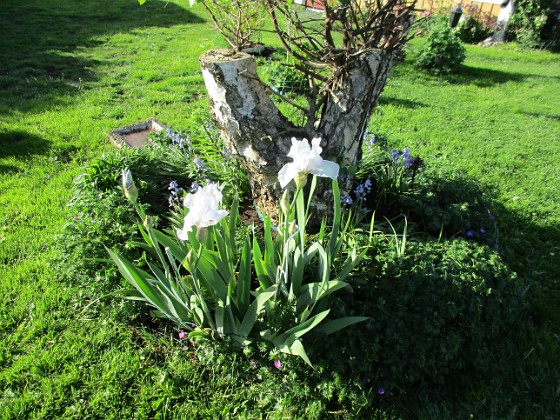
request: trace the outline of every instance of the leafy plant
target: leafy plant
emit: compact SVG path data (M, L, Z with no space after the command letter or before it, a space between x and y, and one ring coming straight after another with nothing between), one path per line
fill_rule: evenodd
M309 90L309 83L306 75L294 67L293 59L291 62L284 62L272 61L266 64L266 65L262 71L264 79L280 94L291 93L303 94Z
M522 0L515 3L515 11L511 20L508 26L508 35L511 39L515 39L522 47L529 48L557 48L560 44L560 24L558 21L557 5L552 0Z
M335 370L349 371L352 376L361 379L364 386L375 391L382 387L388 392L397 392L408 383L443 383L461 372L472 369L485 370L491 368L494 343L507 339L509 333L523 317L523 291L519 282L496 252L487 247L462 240L423 243L408 241L406 253L397 252L393 242L379 235L377 245L371 248L366 257L368 269L362 278L354 277L353 286L356 292L351 296L339 295L334 307L337 314L367 314L371 318L360 325L360 334L341 332L337 343L319 338L311 351L319 353L316 357L329 360ZM344 354L342 359L334 355Z
M343 236L348 225L341 228L340 196L336 179L332 183L335 206L333 225L327 238L326 221L322 225L316 241L308 246L305 228L316 183L316 176L312 181L307 203L305 203L303 189L309 172L336 178L339 166L319 158L320 149L314 139L312 150L298 149L301 143L295 140L289 155L295 161L285 165L278 176L282 187L295 178L297 187L292 202L288 203L288 192L284 194L278 227L273 226L270 217L265 217L263 244L260 245L255 234L241 239L241 244L236 243L239 221L237 200L233 203L229 217L218 207L221 197L214 184L208 184L195 194L188 194L185 203L189 209L185 217L185 225L182 230L163 232L154 228L150 218L136 201L137 189L128 172L123 172L123 186L125 193L134 203L142 222L139 227L145 242L139 244L155 261L147 261L150 272L144 271L113 251L107 250L122 274L134 288L125 293L129 298L145 301L156 309L156 314L169 319L190 332L191 337L200 336L207 328L221 338L228 337L239 346L245 346L258 339L268 341L279 351L299 356L311 365L302 342L302 336L314 329L330 334L366 318L360 317L345 317L322 323L331 310L326 303L327 297L348 285L345 281L361 259L355 248L347 257L343 257Z
M466 57L466 49L456 35L454 35L446 24L439 22L434 23L430 28L426 39L426 43L419 53L415 61L415 65L422 69L430 71L436 74L446 74L451 73L457 69L464 61Z
M383 141L377 140L372 134L364 148L362 161L356 176L361 182L354 188L352 197L344 197L343 202L348 205L354 203L353 208L356 215L374 211L378 216L391 218L402 213L402 208L394 205L404 196L415 190L415 184L420 170L424 167L424 163L420 156L414 156L409 149L404 147L402 151L395 149L388 149ZM360 217L356 217L354 222L359 222Z
M484 40L492 34L493 30L489 27L485 26L484 23L479 20L471 14L469 14L462 19L454 30L454 32L461 41L465 43L477 43Z

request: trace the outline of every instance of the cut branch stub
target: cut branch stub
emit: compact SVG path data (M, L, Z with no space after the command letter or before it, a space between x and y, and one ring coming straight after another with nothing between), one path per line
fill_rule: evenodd
M264 210L270 210L271 205L276 206L281 193L277 178L278 171L288 160L287 156L291 143L290 138L295 135L296 128L287 121L267 95L265 87L258 77L256 70L256 63L253 57L244 53L237 53L230 50L211 50L200 58L203 76L208 93L213 117L221 132L222 138L229 152L239 160L246 170L251 180L253 197Z

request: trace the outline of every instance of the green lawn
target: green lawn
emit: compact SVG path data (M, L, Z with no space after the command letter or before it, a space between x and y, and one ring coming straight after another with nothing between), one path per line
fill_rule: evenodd
M178 344L173 333L154 334L111 308L108 298L93 304L86 290L63 276L69 268L57 264L58 235L72 213L67 206L73 191L73 180L92 159L113 148L104 132L151 117L178 128L189 114L208 105L197 58L208 49L227 45L211 27L200 5L190 9L187 1L151 1L140 7L135 0L59 1L54 5L36 0L6 0L0 14L4 34L0 47L0 319L0 418L83 418L312 417L315 390L306 388L306 379L287 372L264 371L259 378L248 376L241 364L203 363L220 356L193 357L192 349ZM526 287L529 315L496 358L496 368L483 377L466 374L444 388L422 391L422 399L413 406L403 400L380 402L380 417L464 418L472 413L477 418L556 418L560 413L560 206L557 192L560 185L560 56L543 51L521 51L510 45L488 49L471 46L462 72L451 77L434 77L417 72L408 61L394 71L369 128L396 148L408 147L429 165L458 173L487 187L487 200L500 228L499 250ZM414 41L408 54L411 58L421 41ZM296 393L288 391L295 382L301 389Z

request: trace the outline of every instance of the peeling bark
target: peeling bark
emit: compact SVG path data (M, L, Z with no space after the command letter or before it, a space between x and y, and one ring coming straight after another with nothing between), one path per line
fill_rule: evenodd
M278 171L286 161L295 127L282 115L267 94L257 75L255 58L245 53L234 53L230 50L213 50L202 56L200 60L204 79L209 96L213 117L221 132L223 140L231 155L240 160L251 180L253 197L260 206L268 210L271 204L276 206L276 200L281 194L277 179Z
M388 74L393 65L395 52L373 51L354 63L353 67L340 77L338 83L330 93L315 131L310 133L303 127L296 127L283 116L268 96L265 88L258 78L255 59L247 54L234 52L230 50L213 50L201 57L200 61L214 120L218 124L225 144L231 154L239 159L251 178L253 197L261 208L274 213L281 192L277 180L278 171L289 160L286 156L291 145L291 137L303 138L306 132L308 137L322 137L323 157L349 167L357 165L361 156L363 135L378 99L386 83ZM317 213L323 213L333 206L329 198L330 183L321 182L318 189ZM343 192L351 187L351 181L342 186Z
M382 51L374 51L355 63L353 67L340 80L336 89L329 95L328 102L320 119L318 133L325 141L324 156L336 157L340 164L347 167L357 165L361 156L361 152L363 136L379 97L386 83L389 72L393 65L393 53Z

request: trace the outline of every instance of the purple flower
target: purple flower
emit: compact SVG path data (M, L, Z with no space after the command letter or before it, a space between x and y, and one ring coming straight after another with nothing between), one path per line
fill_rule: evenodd
M258 366L256 362L255 361L251 361L250 363L253 368L253 369L257 369Z
M410 157L403 158L403 167L406 169L410 168L412 165L414 161L414 158Z
M365 200L367 195L371 192L372 186L372 182L369 178L362 184L358 185L354 191L354 193L356 197L356 199L363 201Z
M167 138L171 141L171 145L176 145L181 148L185 148L184 147L187 143L189 150L192 150L191 143L188 135L184 138L178 133L173 130L168 126L166 129L166 134Z
M182 330L180 330L178 334L179 339L181 339L181 340L185 338L186 337L186 333Z
M413 163L414 159L411 155L410 153L410 149L408 148L404 148L402 153L403 165L404 168L407 169L411 167Z
M204 170L208 169L206 165L204 164L200 158L196 157L193 161L193 162L197 167L197 171Z
M171 181L168 187L168 189L170 192L169 198L168 196L169 207L173 207L174 203L176 202L180 202L180 198L179 196L183 189L179 187L178 183L175 181Z
M282 368L282 364L280 360L275 360L273 364L276 369L280 369Z
M366 140L366 144L367 146L369 151L371 151L374 144L375 144L376 140L375 135L372 134L367 131L366 131L364 135L364 140ZM370 134L371 136L367 141L366 139Z
M394 149L391 152L391 158L394 164L397 164L400 152L398 150Z
M341 202L344 206L348 206L352 205L353 201L351 197L347 196L341 196L340 200Z
M364 183L364 186L367 192L370 193L372 188L372 183L371 179L368 178Z
M385 389L384 387L380 387L379 389L378 387L377 394L380 395L384 395L385 393Z
M169 183L168 190L169 190L173 193L177 193L182 192L182 188L180 188L178 183L176 182L178 181L172 181Z
M173 136L172 141L175 144L179 146L177 147L183 148L184 146L184 142L183 138L178 135L174 135L176 136Z
M469 229L466 233L466 237L469 238L473 238L474 236L474 232L470 230Z
M402 154L403 158L405 158L410 157L410 149L408 148L404 148Z
M190 193L195 193L200 187L200 185L196 182L194 182L191 184Z
M481 227L479 231L482 235L483 234L487 233L486 229L482 228Z

